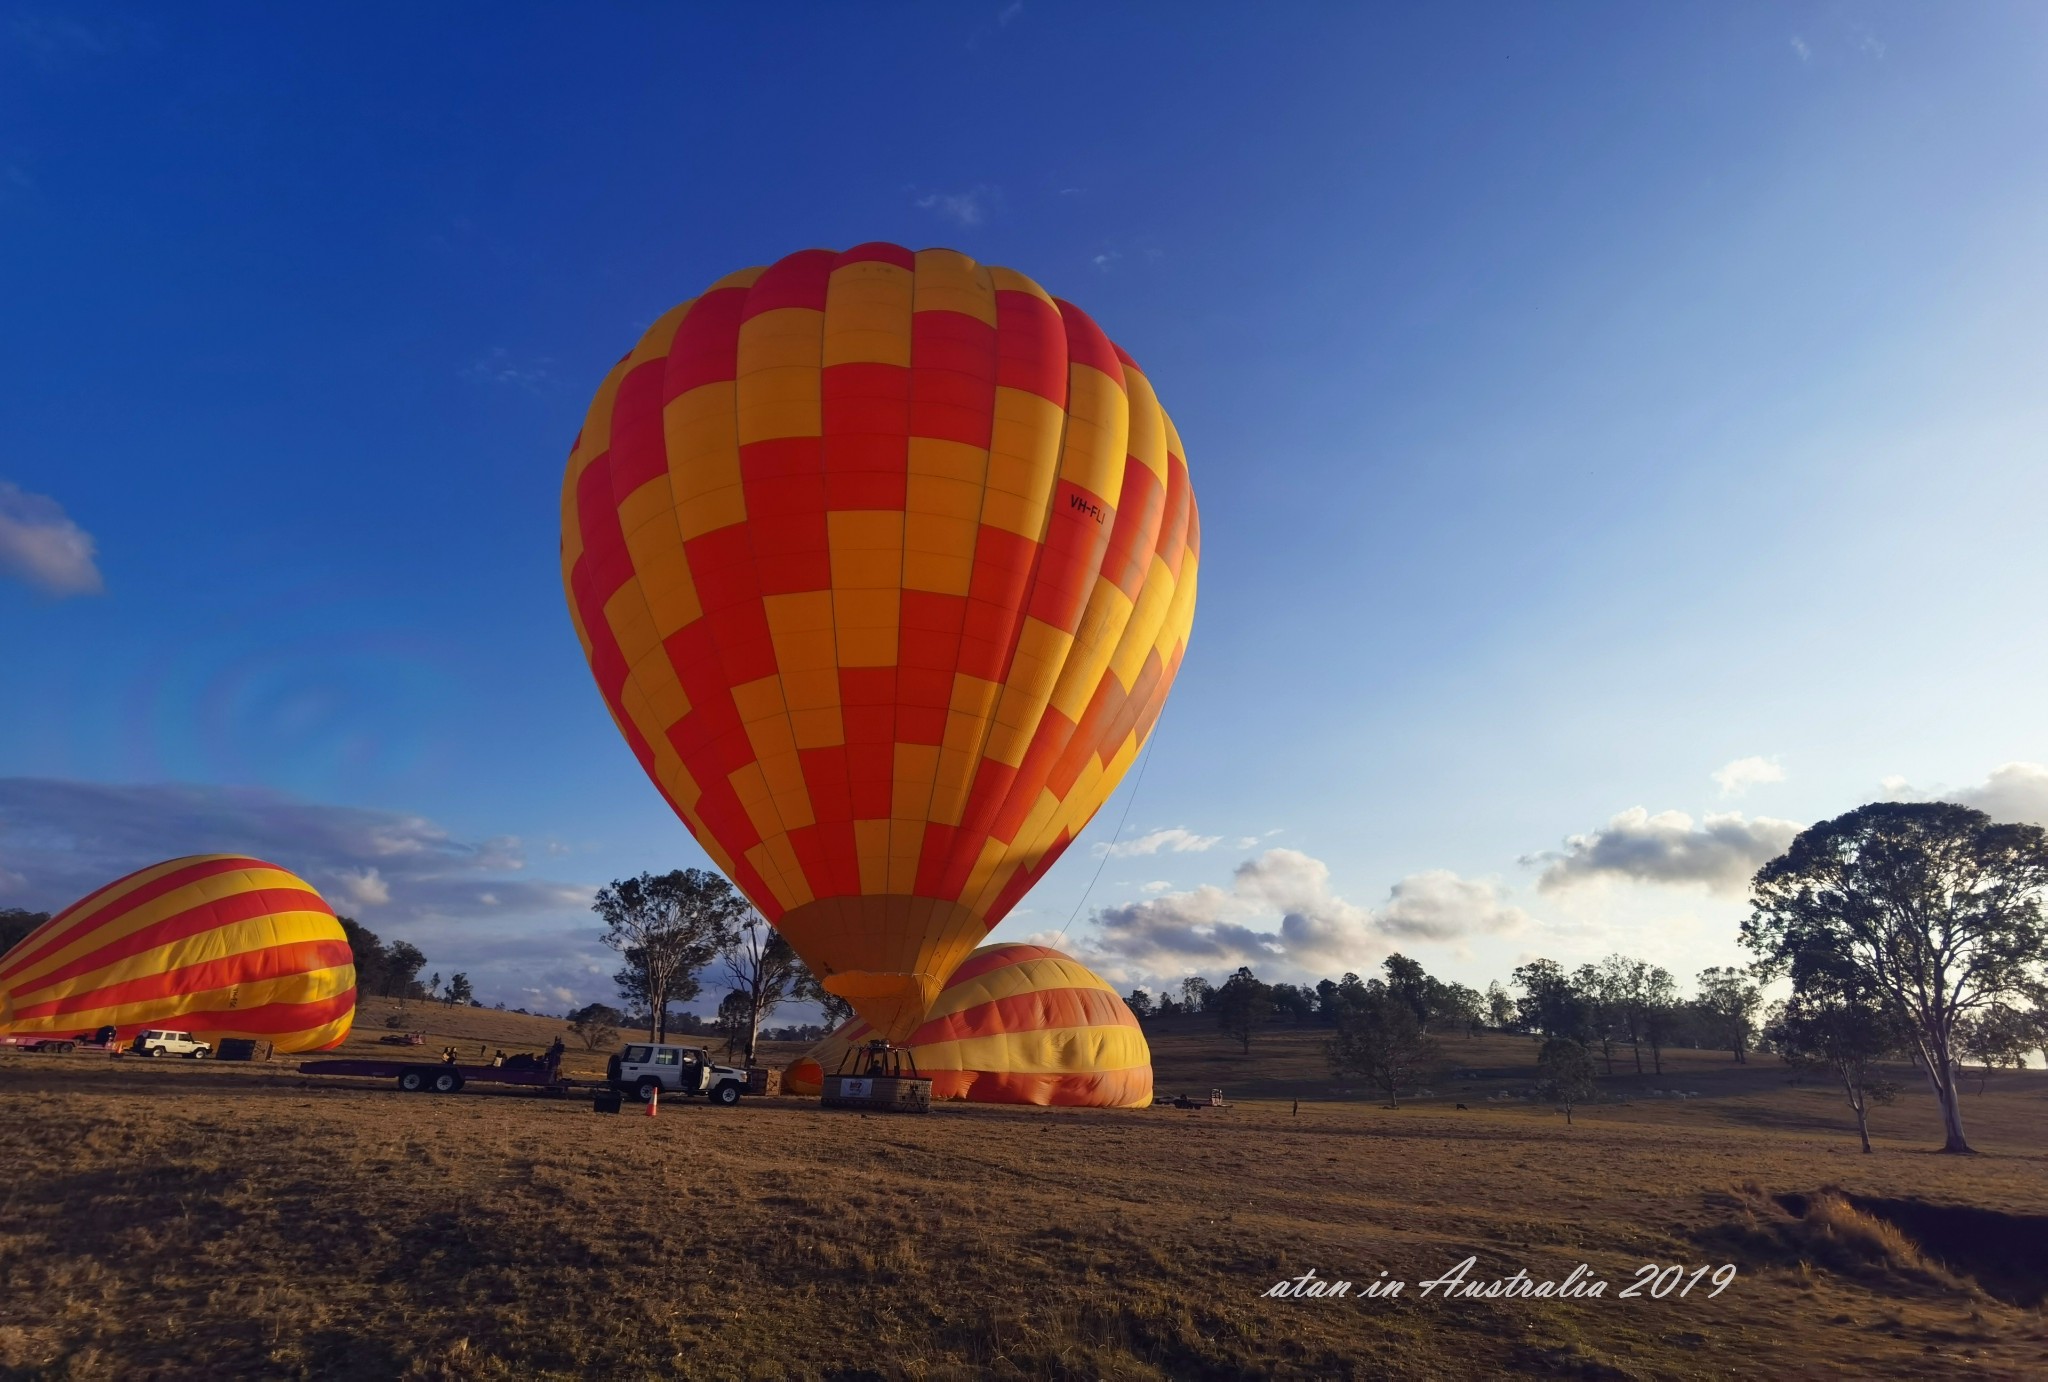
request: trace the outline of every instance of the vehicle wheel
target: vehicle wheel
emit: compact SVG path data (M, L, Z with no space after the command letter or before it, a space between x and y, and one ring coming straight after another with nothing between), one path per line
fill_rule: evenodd
M426 1087L426 1078L420 1071L410 1070L401 1073L397 1081L400 1090L406 1092L418 1092Z
M733 1106L739 1102L741 1094L740 1088L736 1083L727 1082L718 1086L712 1094L713 1101L722 1106Z
M153 1058L161 1058L164 1054L164 1048L159 1046L149 1048L147 1054Z
M638 1099L643 1103L652 1102L655 1096L655 1092L661 1088L661 1083L657 1078L647 1077L638 1082L635 1092Z
M431 1083L431 1090L438 1094L450 1094L458 1092L462 1089L464 1081L460 1073L451 1069L435 1073Z
M196 1050L188 1054L192 1060L203 1060L207 1058L207 1052L203 1050Z

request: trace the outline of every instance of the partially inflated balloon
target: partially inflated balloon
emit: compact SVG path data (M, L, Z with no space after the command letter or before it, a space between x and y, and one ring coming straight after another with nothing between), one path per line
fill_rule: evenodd
M173 1026L212 1039L239 1037L270 1041L280 1053L325 1050L340 1044L352 1026L356 995L353 955L331 907L303 880L273 865L238 855L210 855L169 860L113 882L54 916L0 957L0 1006L11 1034L74 1036L114 1025L123 1040L146 1028Z
M569 460L564 490L562 560L572 617L605 701L643 767L711 856L833 990L891 1040L912 1032L949 974L1054 861L1114 789L1148 737L1184 654L1195 602L1199 526L1180 441L1141 370L1085 315L1020 274L945 251L867 245L842 253L812 249L729 277L664 315L603 382Z
M980 948L961 964L907 1045L920 1073L933 1079L933 1096L978 1102L1101 1107L1144 1107L1151 1103L1153 1081L1149 1048L1135 1017L1113 989L1079 962L1053 949L1027 944L999 944ZM805 1053L785 1071L784 1089L797 1094L817 1094L824 1074L839 1072L847 1054L877 1034L857 1018Z

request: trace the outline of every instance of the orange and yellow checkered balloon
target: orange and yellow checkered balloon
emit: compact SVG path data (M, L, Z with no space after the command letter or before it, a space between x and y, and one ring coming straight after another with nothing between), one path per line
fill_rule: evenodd
M78 1037L111 1025L123 1041L146 1028L169 1026L215 1041L231 1037L265 1040L284 1053L330 1049L345 1040L354 1019L356 992L353 954L332 908L304 880L276 866L242 855L206 855L169 860L121 878L66 908L0 956L0 1026L16 1037Z
M1111 793L1148 737L1184 654L1195 603L1199 522L1179 439L1142 371L1083 313L1018 273L949 252L870 243L842 253L814 249L729 276L664 315L602 383L569 459L564 487L562 561L571 614L606 703L647 773L712 857L818 973L885 1037L909 1036L957 965L1059 856Z

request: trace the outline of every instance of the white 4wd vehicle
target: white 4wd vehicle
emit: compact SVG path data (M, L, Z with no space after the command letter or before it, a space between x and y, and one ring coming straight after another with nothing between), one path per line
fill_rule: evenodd
M212 1051L211 1044L194 1039L190 1032L151 1029L140 1033L134 1040L133 1049L141 1054L153 1057L177 1055L193 1059L205 1059Z
M735 1105L748 1084L745 1070L710 1063L707 1048L662 1044L635 1044L628 1044L609 1061L608 1076L615 1089L649 1103L657 1087L664 1094L707 1094L715 1104Z

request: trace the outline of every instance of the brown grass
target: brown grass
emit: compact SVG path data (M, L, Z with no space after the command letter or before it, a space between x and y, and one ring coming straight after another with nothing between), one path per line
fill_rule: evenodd
M1162 1092L1225 1087L1232 1110L1054 1111L947 1105L920 1119L823 1112L810 1100L669 1104L657 1118L593 1116L587 1102L485 1090L445 1099L301 1078L288 1065L220 1066L22 1055L0 1061L0 1378L1040 1378L1373 1377L2028 1376L2048 1348L2042 1314L1990 1293L1867 1205L1969 1205L2019 1224L2048 1212L2048 1075L2008 1075L1967 1106L1979 1158L1932 1156L1935 1121L1917 1093L1876 1115L1877 1156L1859 1156L1846 1110L1763 1059L1740 1071L1707 1052L1677 1055L1660 1086L1702 1090L1700 1100L1647 1097L1580 1107L1576 1127L1513 1092L1534 1081L1530 1043L1500 1036L1445 1043L1468 1073L1398 1112L1331 1092L1312 1033L1269 1035L1244 1059L1192 1025L1154 1041ZM1563 1277L1580 1262L1619 1289L1643 1263L1738 1264L1742 1274L1719 1297L1613 1300L1264 1300L1266 1287L1313 1266L1326 1279L1427 1278L1469 1255L1479 1276ZM536 1050L560 1024L445 1009L441 1035Z

